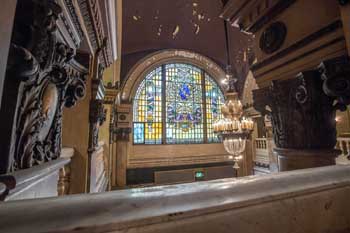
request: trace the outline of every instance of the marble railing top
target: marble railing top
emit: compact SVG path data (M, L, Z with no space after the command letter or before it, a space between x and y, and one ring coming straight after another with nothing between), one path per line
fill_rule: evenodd
M236 179L232 178L194 183L115 191L97 194L73 195L60 198L53 198L19 201L0 204L0 220L1 232L13 233L52 232L112 232L135 226L140 226L184 218L257 205L337 188L350 186L350 166L337 165L333 166L286 172L262 176L252 176Z
M33 184L55 172L61 168L66 164L70 162L70 159L66 158L58 158L58 159L47 162L40 165L37 165L30 168L17 171L7 174L6 175L14 177L15 181L15 188L11 190L10 191L9 196L19 191L24 188L27 188L28 186Z
M5 197L5 193L7 189L5 184L1 183L0 184L0 201Z
M74 148L63 147L61 153L60 157L63 158L70 158L74 156Z

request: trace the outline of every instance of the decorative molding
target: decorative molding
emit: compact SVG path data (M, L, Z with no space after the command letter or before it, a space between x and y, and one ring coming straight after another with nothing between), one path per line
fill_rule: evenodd
M64 2L66 6L67 7L73 23L76 29L77 30L80 37L81 38L83 38L84 34L80 23L79 22L78 15L77 17L75 6L74 8L73 1L71 0L64 0Z
M267 54L271 54L280 49L284 42L287 34L287 29L286 25L282 22L278 21L273 23L266 28L261 35L259 45L261 50Z
M225 6L223 11L221 17L228 21L230 21L232 26L239 27L243 31L251 33L255 33L266 25L282 13L297 0L268 1L264 1L260 0L257 1L247 0L240 1L230 0Z
M157 67L163 64L171 62L177 62L188 63L199 67L209 74L212 77L216 80L219 85L221 85L222 77L225 77L225 73L220 66L210 59L204 56L197 53L185 50L165 50L153 53L141 60L136 64L132 68L127 75L124 83L121 88L121 98L123 102L131 102L134 96L139 85L146 75L151 71ZM221 86L222 90L224 88Z
M314 53L316 53L328 47L338 43L341 42L345 42L345 37L343 36L340 37L330 41L327 43L315 48L300 55L294 58L276 66L263 72L258 74L254 76L256 79L264 76L269 73L279 69L290 64L306 57L313 54Z
M0 172L5 172L28 168L55 159L59 157L61 150L62 112L64 107L73 107L78 99L84 98L86 73L73 69L70 65L75 53L73 49L58 41L56 32L57 28L57 20L62 12L61 7L52 0L46 1L19 1L17 8L17 15L26 15L25 19L17 16L9 56L7 79L11 79L18 90L17 99L7 100L13 104L12 108L17 107L14 116L6 116L15 118L11 142L11 148L8 155L7 167ZM21 11L27 11L32 8L31 13ZM22 34L27 31L31 33Z
M260 17L255 23L245 30L249 31L250 32L255 33L265 26L267 23L271 21L279 15L286 9L296 2L296 0L283 0L281 1L280 1L268 10L268 12L263 16L265 17Z
M108 37L104 31L99 1L95 0L77 0L79 4L80 8L85 24L90 40L95 51L103 46L104 40ZM104 48L102 52L99 56L102 62L104 67L108 67L112 62L112 52L111 48L110 43L106 43L106 47Z
M115 88L112 88L106 87L106 93L104 99L104 103L107 104L114 104L116 103L116 99L119 93L119 90Z
M251 66L251 70L254 72L272 63L293 52L304 47L306 45L320 38L321 37L326 35L342 27L342 22L339 20L335 21L330 24L314 33L313 33L299 41L273 55L270 57L258 63L256 63ZM316 51L320 49L324 47L318 47L315 51ZM335 41L331 43L334 43L338 41L338 40ZM260 76L255 76L256 79ZM299 59L300 57L296 58ZM329 46L329 44L326 45ZM306 55L301 55L304 56Z

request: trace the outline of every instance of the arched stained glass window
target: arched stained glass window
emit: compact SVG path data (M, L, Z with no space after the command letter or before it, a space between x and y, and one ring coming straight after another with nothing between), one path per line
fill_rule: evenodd
M137 91L134 99L133 114L133 140L134 144L174 144L205 143L218 142L218 139L213 132L213 123L221 118L221 106L224 102L223 93L215 81L206 73L202 70L192 65L176 63L163 65L150 72L141 83Z

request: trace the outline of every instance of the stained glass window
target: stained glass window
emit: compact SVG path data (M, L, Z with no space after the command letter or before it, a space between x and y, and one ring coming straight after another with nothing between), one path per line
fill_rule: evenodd
M220 142L213 132L213 123L221 117L220 109L224 101L224 97L220 88L210 76L202 70L192 65L176 63L163 65L150 72L141 83L135 96L133 110L133 132L134 144L175 144Z

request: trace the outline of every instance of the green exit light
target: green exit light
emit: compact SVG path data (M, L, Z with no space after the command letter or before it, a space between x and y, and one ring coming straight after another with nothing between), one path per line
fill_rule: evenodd
M202 171L196 171L195 173L195 177L196 179L200 179L204 178L204 172Z

